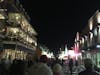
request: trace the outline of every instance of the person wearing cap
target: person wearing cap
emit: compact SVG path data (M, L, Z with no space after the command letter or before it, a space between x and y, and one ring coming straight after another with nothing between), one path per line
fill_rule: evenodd
M32 66L29 71L28 74L29 75L53 75L53 73L50 67L47 65L48 59L46 55L41 55L41 56L38 63Z
M86 58L84 61L84 65L86 69L78 74L79 75L100 75L95 71L93 69L93 64L91 59L90 58Z

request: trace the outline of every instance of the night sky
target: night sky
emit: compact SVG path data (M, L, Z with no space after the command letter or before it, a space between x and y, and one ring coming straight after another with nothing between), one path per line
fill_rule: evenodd
M97 9L100 9L100 0L21 0L21 2L26 11L30 17L31 19L31 23L37 32L38 34L37 39L38 37L38 42L42 44L45 44L48 48L53 49L58 49L62 45L67 44L70 48L73 44L77 30L79 32L81 32L87 24L88 23L88 19L94 14Z

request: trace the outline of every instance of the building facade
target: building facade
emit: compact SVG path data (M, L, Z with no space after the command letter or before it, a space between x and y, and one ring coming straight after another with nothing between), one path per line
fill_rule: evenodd
M19 0L0 0L0 58L4 58L8 59L8 58L12 59L12 60L16 58L19 59L28 59L26 58L30 55L33 55L36 49L37 45L37 37L36 39L37 34L36 32L30 23L30 19L29 17L20 3Z
M100 12L98 9L93 16L88 20L88 24L85 29L84 28L82 34L81 32L81 37L79 41L80 45L80 49L83 54L83 58L91 58L93 60L94 64L98 66L99 68L100 66Z

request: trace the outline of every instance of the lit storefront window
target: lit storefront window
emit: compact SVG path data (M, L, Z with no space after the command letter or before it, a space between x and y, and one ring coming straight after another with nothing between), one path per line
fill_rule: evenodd
M94 36L97 36L97 28L95 28L94 31Z
M82 41L81 41L83 45L84 43L84 38L82 36Z
M93 44L93 33L91 32L89 32L89 35L90 43L89 43L91 47Z
M97 36L98 34L97 40L99 44L100 42L100 25L98 28L98 33Z
M91 32L90 32L90 39L91 41L93 37L93 33Z
M89 27L91 31L93 28L92 16L89 21Z
M100 13L98 11L97 18L97 22L100 23Z

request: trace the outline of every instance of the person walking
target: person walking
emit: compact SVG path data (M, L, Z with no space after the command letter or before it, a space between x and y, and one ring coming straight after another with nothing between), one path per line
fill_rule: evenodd
M15 59L14 61L13 59L13 62L9 69L9 75L25 75L25 68L26 70L25 62L24 61L19 59Z
M41 56L38 63L35 64L31 66L29 70L28 75L53 75L52 69L47 65L48 59L46 55L41 55Z
M73 67L73 59L71 59L73 58L69 59L69 65L68 63L70 74L72 75Z

